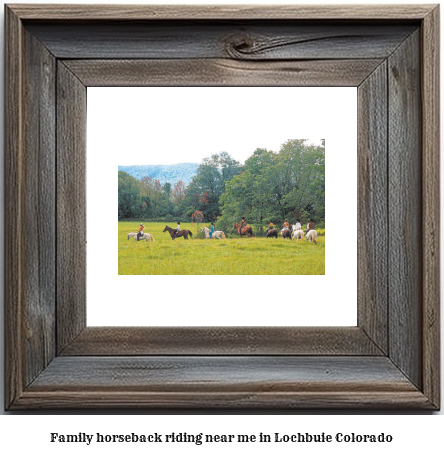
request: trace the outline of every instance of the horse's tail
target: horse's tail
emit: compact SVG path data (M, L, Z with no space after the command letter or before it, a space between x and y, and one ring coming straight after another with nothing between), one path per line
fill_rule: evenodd
M226 237L223 231L222 232L222 238L225 239L226 239Z
M151 234L151 241L154 242L154 238Z
M190 236L191 237L192 237L192 233L193 232L189 231L188 232Z

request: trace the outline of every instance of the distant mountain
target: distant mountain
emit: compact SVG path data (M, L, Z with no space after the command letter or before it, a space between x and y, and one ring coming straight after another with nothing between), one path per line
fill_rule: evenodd
M151 177L160 181L161 184L168 182L173 186L177 181L182 180L187 186L196 173L199 166L199 163L180 163L182 164L168 165L142 165L118 166L118 171L123 171L129 174L139 180L147 176Z

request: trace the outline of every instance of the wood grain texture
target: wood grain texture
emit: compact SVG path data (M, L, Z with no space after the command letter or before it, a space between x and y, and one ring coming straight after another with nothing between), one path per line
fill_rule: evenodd
M237 410L250 411L269 413L270 409L288 413L289 409L317 409L321 412L330 409L388 410L433 410L433 408L421 392L415 391L401 391L395 390L371 392L354 392L353 385L345 384L342 391L331 391L309 392L305 391L272 393L267 391L239 392L203 392L187 393L181 392L173 393L133 391L120 392L96 390L58 392L55 388L51 391L43 390L29 390L25 392L20 401L14 404L14 410L47 408L52 409L112 409L170 409L196 409L205 410L224 409L232 412Z
M25 71L28 76L25 80L24 92L25 110L24 117L23 170L23 218L20 231L23 253L23 273L27 280L23 283L25 323L24 327L25 335L24 342L26 373L24 379L25 385L30 384L55 355L55 328L56 324L55 309L55 247L56 243L55 210L55 196L56 192L55 177L56 123L55 59L35 38L26 31L24 54Z
M8 98L6 110L7 130L11 133L6 139L6 211L8 215L5 228L5 239L7 264L6 293L6 318L12 322L7 325L6 404L10 403L51 361L55 353L55 285L54 281L55 261L55 102L54 59L37 40L26 32L16 18L8 12L6 16L8 36L7 47L7 74ZM22 78L25 72L30 78Z
M387 293L388 289L388 222L388 169L387 148L388 134L387 65L385 60L360 86L358 92L358 281L358 325L380 348L384 354L388 353L387 327L388 311Z
M390 273L389 288L389 356L413 383L420 387L422 383L422 345L421 341L422 321L421 309L422 305L422 250L423 246L422 219L421 109L420 62L420 35L418 30L388 59L389 133L389 179L389 251L388 269Z
M422 68L422 106L423 110L422 125L423 132L422 141L422 173L423 221L422 225L423 241L423 319L422 324L424 353L422 362L424 367L423 380L424 391L433 403L439 406L440 402L440 333L439 329L440 313L440 191L439 179L440 159L440 140L439 133L440 115L439 111L440 99L440 86L439 57L440 46L439 35L439 5L424 19L422 30L422 53L425 57Z
M303 22L243 21L207 21L203 23L199 21L162 21L158 22L118 23L43 23L29 24L28 28L57 58L98 59L155 59L228 58L232 60L334 59L387 58L418 26L411 24L387 25L380 23L377 28L370 24L307 24Z
M118 355L122 356L147 355L306 355L382 355L376 344L360 328L354 327L309 328L285 327L266 327L262 328L252 327L213 327L209 328L175 327L87 327L60 355L65 356L95 356Z
M382 59L364 59L305 61L264 61L256 62L236 61L225 59L194 59L156 60L64 60L65 65L88 87L113 86L260 86L268 85L275 86L357 86L381 63Z
M145 407L168 408L215 407L244 408L248 407L317 408L383 407L387 408L410 407L430 408L428 401L399 371L386 357L220 357L176 357L58 357L28 390L16 407L39 407L43 402L45 406L58 407Z
M146 6L140 5L79 5L38 5L12 4L7 6L19 17L24 20L62 20L66 21L85 20L192 20L220 20L271 19L286 20L290 19L317 20L422 20L435 5L376 5L313 5L288 5L268 6L246 5L209 5L205 6L155 5Z
M86 87L59 61L57 72L57 230L57 344L58 353L75 338L86 325L86 152Z
M21 62L23 29L17 17L6 9L5 14L5 127L6 131L5 140L5 211L8 215L5 219L4 239L5 251L5 375L5 407L8 408L23 392L23 334L22 330L23 314L22 272L23 268L21 242L22 236L8 236L7 233L17 233L18 228L22 226L22 193L23 129L23 88L21 68Z

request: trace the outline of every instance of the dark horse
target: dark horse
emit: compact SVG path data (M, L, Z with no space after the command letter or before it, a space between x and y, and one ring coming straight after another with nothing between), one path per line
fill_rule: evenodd
M291 234L291 230L289 229L285 229L287 230L282 231L282 237L285 239L290 239L290 240L292 239Z
M247 225L241 228L239 224L235 222L234 227L239 233L240 237L242 237L242 235L248 235L248 237L254 236L253 235L253 230L251 226L249 225Z
M272 229L268 231L266 235L267 238L275 237L276 239L278 236L278 230L276 229Z
M178 232L176 232L176 230L167 226L166 225L163 231L164 232L168 231L171 236L171 237L173 241L176 237L180 237L182 236L185 238L183 239L188 239L188 234L191 238L192 236L192 232L188 230L181 230Z

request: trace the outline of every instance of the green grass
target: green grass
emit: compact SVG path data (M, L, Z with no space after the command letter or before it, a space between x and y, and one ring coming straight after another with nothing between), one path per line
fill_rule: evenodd
M159 275L173 274L177 275L188 274L200 275L204 274L217 275L279 275L283 274L294 275L318 275L325 274L325 236L318 237L318 245L305 241L291 241L282 239L246 238L214 239L210 240L197 238L196 225L181 223L181 229L190 229L193 233L193 238L185 241L183 237L172 240L168 232L162 233L165 223L145 223L145 232L153 235L155 242L135 241L131 238L127 241L127 233L137 231L139 225L134 222L118 222L118 245L119 275ZM205 225L199 224L199 230Z

